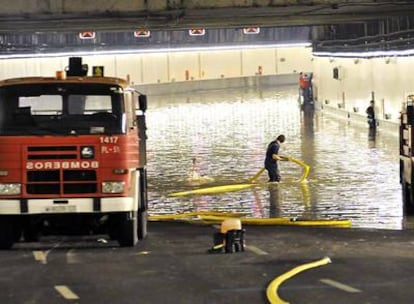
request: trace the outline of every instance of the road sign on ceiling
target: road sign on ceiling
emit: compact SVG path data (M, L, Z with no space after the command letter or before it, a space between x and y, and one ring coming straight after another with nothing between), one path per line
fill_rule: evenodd
M141 29L139 30L134 31L134 36L138 38L149 37L150 37L151 32L149 31L151 30Z
M91 31L86 31L84 32L80 32L79 34L79 38L82 39L94 39L95 37L95 32Z
M201 36L205 35L205 29L203 28L194 28L189 30L189 35L192 36Z
M247 28L243 28L243 33L246 34L259 34L260 32L260 27L245 27Z

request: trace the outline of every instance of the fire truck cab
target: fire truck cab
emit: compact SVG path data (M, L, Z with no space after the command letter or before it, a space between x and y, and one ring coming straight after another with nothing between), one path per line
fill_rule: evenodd
M145 117L146 97L130 87L124 79L100 76L88 76L80 57L71 58L66 73L57 73L57 77L31 77L11 79L0 81L0 249L9 249L17 241L37 241L41 235L60 234L107 234L122 246L135 246L138 240L146 237L147 231L146 133Z

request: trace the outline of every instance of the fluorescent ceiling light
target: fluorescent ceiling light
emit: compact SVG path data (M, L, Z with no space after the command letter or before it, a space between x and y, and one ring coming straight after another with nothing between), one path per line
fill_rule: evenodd
M382 57L403 56L410 56L414 55L414 49L409 49L411 50L389 51L383 51L361 52L313 52L314 57L315 56L328 57L333 57L354 58L365 58Z

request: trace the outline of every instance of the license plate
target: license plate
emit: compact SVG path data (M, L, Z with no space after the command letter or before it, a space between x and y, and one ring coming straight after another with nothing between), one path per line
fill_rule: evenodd
M55 206L49 206L45 208L45 212L56 213L76 212L76 206L74 205L59 205Z

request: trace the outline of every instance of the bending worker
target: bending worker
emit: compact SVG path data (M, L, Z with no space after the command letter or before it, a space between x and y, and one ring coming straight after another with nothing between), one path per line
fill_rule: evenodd
M285 142L285 136L283 135L279 135L274 141L270 142L267 148L265 162L264 161L265 168L268 172L269 178L269 182L278 182L282 179L281 178L278 166L278 161L285 161L289 160L285 157L278 155L281 144Z

